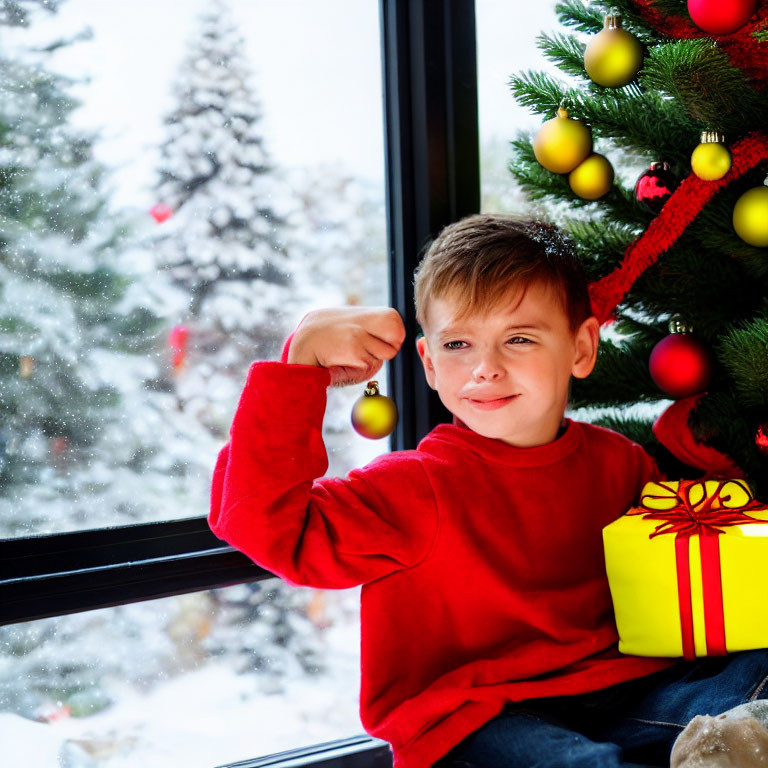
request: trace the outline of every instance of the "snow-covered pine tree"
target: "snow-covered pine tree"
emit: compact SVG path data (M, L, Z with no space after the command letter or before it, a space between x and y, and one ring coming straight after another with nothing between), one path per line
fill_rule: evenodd
M755 14L739 29L730 35L712 35L695 26L688 15L685 0L618 0L610 5L567 0L555 6L561 24L575 32L541 34L538 46L566 77L562 80L542 72L527 72L510 78L516 100L549 120L563 104L571 116L591 126L596 151L610 158L618 178L610 191L595 202L582 199L570 189L568 175L548 171L535 160L531 135L518 136L509 168L533 201L539 201L571 235L594 281L592 293L607 321L615 307L617 337L603 339L596 370L590 378L574 383L571 405L617 409L598 421L643 444L673 477L697 478L723 460L687 454L675 443L687 441L696 454L709 447L744 471L757 495L768 501L768 449L759 443L768 429L768 249L745 243L731 225L734 205L744 191L762 184L768 170L768 57L768 3L759 1ZM689 324L714 357L714 372L705 390L669 403L670 396L655 383L649 371L649 357L656 344L668 335L670 318ZM644 59L635 80L622 87L600 86L585 74L585 43L603 30L605 17L612 9L620 15L624 27L644 45ZM719 181L705 181L692 174L691 157L703 131L722 132L733 156L733 168ZM632 187L652 161L666 162L680 184L657 215L638 206ZM680 417L677 435L656 438L651 418L625 409L635 403L656 404L656 411ZM617 291L607 291L616 276L623 278Z
M28 26L29 12L40 9L44 9L52 13L56 11L62 0L0 0L0 25L5 26Z
M166 118L167 137L162 146L156 197L174 211L172 218L163 224L154 247L158 264L189 297L188 311L177 322L189 328L189 351L184 371L176 380L176 390L185 411L201 421L221 440L227 436L233 406L250 360L275 358L288 331L285 322L295 302L288 255L285 246L285 222L272 203L276 184L260 130L261 110L254 93L242 40L223 0L217 0L201 15L199 28L180 67L174 88L175 108Z
M174 88L175 107L166 118L167 137L162 146L156 197L174 211L172 217L163 223L153 246L157 265L189 299L187 311L175 321L189 329L189 347L185 364L175 377L175 389L181 409L223 442L227 439L233 411L249 365L255 359L276 359L290 330L287 323L303 312L306 295L296 288L287 248L289 226L282 211L295 203L284 184L277 179L260 132L261 109L255 95L241 37L224 0L215 0L200 17L200 24L181 65ZM243 671L259 672L260 684L278 691L286 674L298 665L313 673L322 669L321 639L305 611L312 594L275 579L212 592L217 620L206 643L212 653L238 654L244 661Z
M53 51L74 41L59 41L36 51L23 48L2 61L0 112L0 280L2 303L0 314L0 477L3 535L37 533L120 522L123 484L115 481L117 471L136 479L152 449L152 430L145 439L132 440L124 422L137 419L135 409L124 410L124 382L152 375L150 357L161 319L145 305L124 306L124 301L135 280L119 257L128 237L129 215L107 210L106 174L91 152L95 138L73 130L67 123L78 102L66 93L72 82L45 69L44 60ZM28 25L35 14L22 13L24 7L6 3L1 17L5 23ZM126 491L130 504L137 502L135 494Z

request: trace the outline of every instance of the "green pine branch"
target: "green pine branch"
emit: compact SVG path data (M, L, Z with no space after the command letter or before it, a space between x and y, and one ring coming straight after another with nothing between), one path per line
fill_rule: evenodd
M605 12L592 3L588 6L579 0L567 0L556 4L555 9L559 22L564 26L571 27L581 32L592 34L599 32L604 26L604 20Z
M628 223L609 221L598 218L588 220L570 219L563 221L563 226L569 233L575 247L581 258L590 281L598 280L618 267L623 259L626 249L638 236L638 228Z
M584 65L584 54L585 44L578 41L571 35L551 34L542 33L536 38L537 46L548 60L554 63L562 72L578 77L586 77Z
M768 321L764 318L757 318L727 331L721 336L717 351L718 357L722 365L726 367L743 405L749 408L763 408L768 419Z
M591 126L594 136L610 139L617 147L623 148L631 155L639 154L668 161L677 172L688 167L692 149L698 142L701 127L657 92L644 91L637 94L629 89L603 89L599 92L587 93L579 89L566 86L545 73L529 71L512 77L509 82L515 99L522 105L530 108L547 119L555 115L559 106L564 104L572 117L581 119Z
M689 424L694 438L714 448L732 459L746 474L749 482L756 496L763 501L768 500L768 460L755 449L755 438L758 420L751 421L747 419L737 396L727 391L712 391L706 393L699 401L689 420Z
M760 284L746 279L745 270L738 260L712 252L692 234L687 234L638 278L623 301L624 306L654 316L675 316L693 325L698 335L708 343L713 344L726 328L733 323L751 317L765 295Z
M653 345L641 342L630 343L625 341L617 344L609 340L601 340L596 365L591 375L585 379L574 379L572 384L571 401L572 407L615 407L642 402L654 402L667 397L654 383L648 369L648 361Z
M768 162L764 162L714 197L703 209L690 227L690 231L696 234L702 244L706 245L707 251L719 253L735 260L745 272L745 283L753 287L764 294L768 293L768 260L765 249L748 244L737 235L732 225L733 209L739 196L749 188L761 185L768 170Z
M638 12L633 0L616 0L615 2L589 3L589 6L579 0L567 0L556 4L555 9L558 19L562 25L587 34L596 34L604 28L604 20L606 15L611 12L616 12L621 16L622 26L637 37L642 42L646 44L658 42L659 34ZM681 15L677 12L673 15ZM657 7L661 4L657 2Z
M652 430L652 422L647 420L643 420L636 417L614 412L613 414L605 415L595 419L592 423L596 424L620 433L637 443L644 446L657 442Z
M639 79L644 88L658 90L672 100L679 109L704 128L741 135L755 128L763 128L768 118L768 108L765 97L755 91L742 71L731 65L727 54L708 38L673 41L652 47L645 58Z

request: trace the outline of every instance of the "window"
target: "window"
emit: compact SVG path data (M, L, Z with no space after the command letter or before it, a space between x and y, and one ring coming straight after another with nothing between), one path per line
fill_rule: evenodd
M5 405L0 422L2 469L0 535L8 539L206 516L213 468L253 359L279 359L282 343L306 311L321 306L388 305L379 9L376 3L347 0L249 3L242 0L115 3L69 0L54 13L32 6L25 26L4 25L3 168L2 352ZM39 744L41 767L83 752L103 766L120 759L147 765L151 751L175 763L209 765L361 732L357 708L359 589L336 593L290 588L276 578L0 627L0 707L11 730L3 740L23 750ZM352 430L349 411L365 386L329 389L324 431L331 475L340 475L389 449L389 440L369 441ZM348 680L335 699L318 702L310 691L331 691L328 680ZM57 40L67 41L47 54L40 50ZM386 393L387 366L378 377ZM210 739L210 727L228 737Z
M250 3L236 0L118 4L70 0L57 13L31 12L28 27L5 27L8 66L5 80L6 234L2 311L5 406L0 425L2 504L0 535L20 536L202 515L207 511L211 468L228 430L251 360L278 359L282 343L307 310L320 306L388 304L378 11L375 3L329 2ZM360 388L332 389L326 422L331 474L342 473L389 448L387 441L371 442L353 432L348 414ZM39 50L58 38L69 41L46 55Z
M34 416L35 439L2 437L2 470L36 486L26 498L7 481L2 503L0 553L0 721L5 749L22 753L28 766L62 760L107 766L140 754L164 757L186 745L185 765L204 765L284 749L290 733L293 747L349 735L357 714L357 690L346 685L344 711L318 682L323 674L350 680L358 675L356 592L292 591L210 535L203 516L213 459L222 442L249 360L278 356L281 342L307 309L341 302L390 303L403 313L410 339L416 333L409 280L422 246L445 223L478 209L478 176L473 2L467 2L262 2L266 22L237 21L244 38L258 31L273 63L284 54L285 72L295 76L281 100L292 109L285 129L266 130L275 111L266 72L251 61L270 165L250 160L244 170L270 201L250 219L249 199L228 192L246 180L241 172L183 216L182 193L198 192L219 161L215 139L243 128L235 114L205 133L190 107L147 139L140 117L155 82L171 85L174 68L146 65L156 52L183 57L200 13L228 8L233 17L257 6L243 1L134 3L129 6L70 0L48 17L53 2L22 1L18 8L29 13L29 28L17 28L2 16L4 62L2 131L3 267L2 373L16 423ZM313 275L279 324L266 323L259 352L242 340L226 309L242 294L218 294L204 281L241 268L245 249L231 248L225 265L207 235L235 223L241 231L270 218L275 230L258 230L274 247L259 267L272 277L293 276L282 257L299 243L314 259L294 268ZM419 373L415 351L409 344L380 378L391 383L401 418L391 446L414 447L418 437L445 417ZM231 754L209 752L223 741L210 738L200 707L221 704L220 694L241 717ZM377 128L360 167L386 163L387 243L384 249L383 179L355 172L349 140L365 119ZM306 668L307 678L283 676L330 716L321 730L301 706L294 686L280 707L276 679L266 673L283 665ZM216 102L213 63L200 55L187 60L188 80ZM325 117L339 118L344 154L317 165ZM265 712L299 718L283 730L266 728L275 741L252 743L253 718ZM68 107L68 97L97 91L101 70L112 95L93 113ZM339 56L344 77L363 81L367 93L355 101L322 67ZM142 717L162 710L163 740L136 741ZM289 661L282 622L304 627L305 648ZM350 270L323 260L321 242L329 249L349 248ZM106 25L113 29L112 42L64 65L68 52L103 41ZM361 465L383 448L351 434L360 447L350 464ZM159 465L167 428L188 441ZM207 303L221 324L201 331L192 322ZM386 155L382 157L381 112L380 51L383 55ZM182 377L195 371L211 375L200 389L181 387ZM128 399L127 417L99 421L99 408L119 408ZM131 108L129 78L150 71ZM21 341L38 333L47 344L28 355ZM137 509L153 494L167 494L168 506ZM283 220L302 213L304 225L278 235ZM139 420L140 406L156 395L156 414ZM32 396L23 390L42 370L50 373ZM227 667L229 683L207 682L206 674ZM293 163L278 148L298 135ZM126 133L143 136L141 148L121 146ZM268 13L290 19L290 31L282 34ZM162 163L165 171L150 185L142 174ZM329 475L344 472L341 447L329 468ZM343 219L360 208L353 230L344 230ZM222 354L224 337L238 339L229 356ZM319 105L301 86L327 93ZM124 485L104 480L117 465ZM60 67L75 83L49 76ZM25 291L25 277L46 289ZM200 47L211 49L215 39L204 36ZM92 83L77 81L90 67ZM349 402L337 411L347 420Z
M478 83L478 106L480 139L482 212L516 212L530 211L530 206L508 168L511 155L510 144L521 131L535 131L543 121L541 117L516 103L508 83L510 76L530 69L553 73L562 79L562 73L546 59L537 47L537 38L540 33L559 29L554 0L530 4L522 14L520 5L499 0L476 0Z

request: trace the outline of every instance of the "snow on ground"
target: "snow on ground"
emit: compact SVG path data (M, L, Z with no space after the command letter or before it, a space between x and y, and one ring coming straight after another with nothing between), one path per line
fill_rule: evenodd
M359 614L349 609L359 603L359 589L327 592L327 599L335 619L324 635L327 651L327 671L320 675L283 677L281 692L270 693L261 675L236 673L232 660L217 660L144 691L126 689L117 696L115 705L87 718L60 717L46 723L32 721L8 712L0 713L0 763L3 768L164 768L211 768L225 763L365 733L358 716L359 678Z

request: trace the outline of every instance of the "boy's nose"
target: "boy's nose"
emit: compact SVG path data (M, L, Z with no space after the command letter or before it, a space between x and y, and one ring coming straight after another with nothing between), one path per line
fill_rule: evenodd
M503 367L499 362L497 356L493 354L487 354L482 356L473 370L472 375L475 380L493 380L501 377L504 371Z

